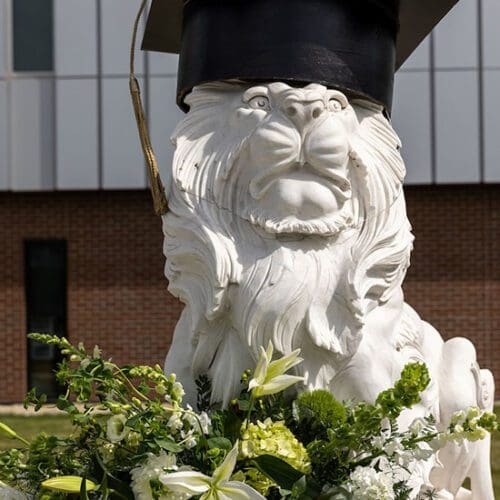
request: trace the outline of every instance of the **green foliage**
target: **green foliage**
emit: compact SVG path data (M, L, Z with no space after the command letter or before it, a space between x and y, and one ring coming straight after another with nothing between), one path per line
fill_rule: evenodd
M406 365L394 387L381 393L374 404L361 402L353 406L343 406L326 391L317 391L299 396L295 404L294 418L295 422L294 429L306 445L312 463L314 480L322 484L331 481L341 483L347 479L356 466L367 465L380 454L380 450L376 450L371 442L373 438L382 434L384 421L388 418L392 425L392 432L397 431L396 419L404 409L409 408L420 401L420 394L428 385L430 380L426 366L419 363ZM352 459L353 455L366 457L357 461Z
M395 419L400 415L403 409L410 408L414 405L420 402L420 393L426 389L430 382L430 378L428 370L425 364L421 363L413 363L405 366L401 374L400 378L392 388L382 392L377 398L376 403L380 408L384 416Z
M272 360L272 350L264 351L257 377L247 370L242 374L242 392L224 410L211 404L211 384L207 376L197 379L199 413L182 405L183 388L173 375L166 376L159 366L119 366L102 357L98 346L88 353L83 345L73 346L66 338L33 333L32 339L57 346L64 357L56 373L57 379L67 390L58 397L56 405L74 425L70 436L62 437L40 433L31 441L0 421L0 432L19 447L0 452L0 481L42 500L73 498L92 500L147 498L152 500L168 497L167 485L161 482L161 474L175 474L176 467L187 467L201 472L209 479L220 466L229 463L239 454L231 475L264 494L270 500L347 500L353 498L358 476L369 481L372 475L378 482L383 466L389 476L392 469L409 470L413 459L425 460L430 457L429 446L421 448L421 444L432 443L437 450L436 443L480 439L498 428L495 416L473 407L456 413L445 431L439 433L431 416L415 422L408 430L400 431L396 421L402 412L419 402L421 393L429 385L429 375L425 365L417 363L406 365L394 387L382 392L374 403L340 403L328 391L320 390L303 393L294 399L273 389L277 377L299 362L297 351L279 360ZM407 500L411 494L405 479L390 484L392 499ZM46 404L46 397L31 390L26 397L25 406L33 406L37 411ZM55 486L69 484L73 493L66 493ZM281 385L288 387L293 377L284 376ZM253 389L259 383L260 392Z

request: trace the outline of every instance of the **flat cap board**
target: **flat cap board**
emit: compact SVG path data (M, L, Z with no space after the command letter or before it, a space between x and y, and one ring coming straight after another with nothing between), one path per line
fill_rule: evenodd
M397 70L408 58L423 40L459 0L401 0L400 9L400 29L397 41L396 68ZM184 0L153 0L142 45L143 50L173 53L179 53L181 47L183 10Z

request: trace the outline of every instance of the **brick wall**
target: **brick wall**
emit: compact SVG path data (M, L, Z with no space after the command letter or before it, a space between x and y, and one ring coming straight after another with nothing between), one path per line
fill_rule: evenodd
M492 370L497 381L497 398L500 397L500 198L500 185L469 185L465 186L422 186L406 188L408 215L412 224L415 240L412 262L404 287L406 299L424 319L432 323L445 338L457 336L467 337L475 344L481 366Z
M90 348L96 343L117 362L137 362L162 365L181 306L166 290L167 283L163 276L162 237L160 219L153 215L149 194L145 192L82 192L78 193L25 194L1 194L0 199L0 364L3 376L0 386L0 401L17 401L23 399L27 383L23 243L24 239L50 238L67 239L68 250L68 337L76 342L81 340Z
M166 292L166 282L163 276L162 237L160 220L153 215L148 192L94 192L35 194L0 194L0 365L3 377L0 386L0 401L20 401L25 394L27 379L23 244L25 239L51 238L66 239L68 246L68 333L71 340L84 342L90 347L97 343L117 362L162 363L170 342L172 332L182 306ZM409 187L406 191L409 215L416 238L412 262L404 288L408 302L446 338L459 335L468 337L477 345L481 365L492 369L500 382L500 248L500 186L477 186L457 187Z

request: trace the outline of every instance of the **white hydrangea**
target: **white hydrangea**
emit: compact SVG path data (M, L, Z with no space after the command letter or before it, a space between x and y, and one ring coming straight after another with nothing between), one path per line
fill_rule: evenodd
M131 470L131 476L132 480L131 485L134 495L135 500L154 500L153 493L151 487L151 481L158 481L160 475L170 471L177 470L175 455L169 454L162 450L159 455L148 454L148 457L145 463ZM186 494L171 491L164 485L163 490L158 500L187 500L191 496Z
M421 418L417 418L410 424L409 431L416 436L419 436L426 426L427 425L424 419Z
M393 486L393 481L389 474L381 472L377 472L373 467L358 467L351 473L349 485L354 500L394 500L395 498Z

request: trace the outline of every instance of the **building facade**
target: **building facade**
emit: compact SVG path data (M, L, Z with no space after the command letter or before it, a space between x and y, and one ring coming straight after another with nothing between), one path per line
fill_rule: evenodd
M140 2L136 0L0 0L0 289L0 360L6 383L0 387L0 402L19 401L32 384L50 393L56 390L51 373L57 358L54 352L27 342L27 331L52 331L91 346L97 343L118 362L162 363L181 305L167 293L163 270L161 223L152 213L146 175L128 94L128 58L131 26ZM406 196L417 242L404 291L410 303L446 337L467 336L477 345L481 364L492 369L500 381L500 266L496 255L500 226L500 32L495 25L500 15L499 0L461 0L397 74L392 120L402 139L407 169ZM139 53L137 66L153 140L164 177L173 152L168 137L182 113L175 107L176 56Z

